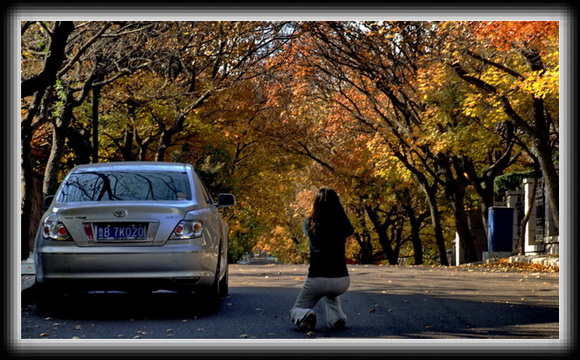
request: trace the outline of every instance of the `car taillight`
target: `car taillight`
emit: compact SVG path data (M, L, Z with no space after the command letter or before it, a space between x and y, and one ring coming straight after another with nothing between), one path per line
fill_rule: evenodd
M199 220L183 220L178 223L169 239L188 239L201 237L203 232L203 222Z
M49 239L56 240L66 240L70 239L70 235L63 223L56 221L46 221L43 226L43 233L44 237Z
M83 229L84 227L85 234L88 240L94 240L94 236L93 231L91 224L83 224Z

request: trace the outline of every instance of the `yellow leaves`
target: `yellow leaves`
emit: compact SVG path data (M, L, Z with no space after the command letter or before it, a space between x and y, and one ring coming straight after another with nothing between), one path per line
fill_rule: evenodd
M526 79L519 83L519 88L526 93L543 100L546 96L559 94L559 66L552 70L549 70L544 72L540 71L530 72L526 73Z
M465 116L470 117L479 117L481 110L480 104L481 105L483 101L483 95L478 93L474 94L469 94L467 98L463 101L462 112Z

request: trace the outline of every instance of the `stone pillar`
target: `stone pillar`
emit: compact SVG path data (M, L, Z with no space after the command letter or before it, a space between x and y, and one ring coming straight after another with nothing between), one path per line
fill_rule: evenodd
M460 242L459 235L457 232L454 240L455 244L455 265L457 266L464 263L465 262L464 259L462 251Z
M536 206L534 205L531 209L531 214L527 223L525 231L523 235L525 237L524 248L525 253L537 253L543 251L542 242L536 242L535 236L536 234ZM530 203L535 202L535 198L532 193L533 185L533 179L525 179L523 183L524 185L525 196L524 197L524 211L527 212L530 206Z
M525 191L506 191L506 206L514 209L513 234L513 249L518 249L521 247L519 245L522 234L520 234L520 227L521 221L525 215L524 201Z

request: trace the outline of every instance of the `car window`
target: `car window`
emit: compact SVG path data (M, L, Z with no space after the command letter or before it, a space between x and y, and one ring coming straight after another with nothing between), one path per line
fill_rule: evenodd
M138 172L120 171L95 171L93 172L80 172L71 174L66 180L57 196L57 202L96 201L108 201L112 200L123 201L128 200L132 201L139 200L192 200L191 188L188 177L185 172L169 171L142 171Z
M195 174L194 177L195 180L199 185L201 192L202 195L207 204L213 204L213 200L205 184L197 174Z

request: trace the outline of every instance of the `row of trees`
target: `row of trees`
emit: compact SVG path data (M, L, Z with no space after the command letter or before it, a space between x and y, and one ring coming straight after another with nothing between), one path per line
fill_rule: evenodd
M448 266L446 251L457 232L467 261L476 260L473 225L486 222L488 208L494 204L494 182L501 174L527 170L544 177L551 207L558 221L558 22L242 22L22 22L22 215L23 257L28 256L30 241L38 220L42 196L54 192L63 174L75 164L102 161L127 160L183 161L193 163L214 192L231 191L237 195L239 206L226 211L231 230L231 261L257 246L273 253L286 262L306 261L308 250L301 231L302 220L309 210L315 188L332 185L339 192L357 231L349 246L349 256L353 262L368 263L383 259L394 265L400 256L412 256L416 264L435 261Z

